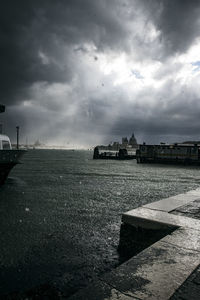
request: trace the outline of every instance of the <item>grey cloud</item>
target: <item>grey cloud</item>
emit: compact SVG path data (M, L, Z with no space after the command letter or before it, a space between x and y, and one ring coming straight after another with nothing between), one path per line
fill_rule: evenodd
M166 55L171 55L175 53L183 53L189 48L191 44L196 38L200 36L200 2L197 0L178 0L172 1L160 0L156 0L159 10L158 14L155 18L155 23L157 27L161 32L161 41L163 41L165 49L163 49Z
M141 143L145 141L158 143L167 140L171 142L179 141L183 141L186 139L200 139L199 131L200 123L199 119L200 105L198 94L185 87L185 92L182 94L181 85L176 82L169 80L158 94L156 90L150 90L150 97L154 99L154 103L147 103L146 106L144 102L135 104L124 103L120 117L116 120L111 129L111 131L117 135L130 135L133 130ZM147 91L145 91L139 95L143 99L148 98ZM172 92L176 90L176 93Z
M103 50L105 46L112 48L113 45L120 44L120 36L125 36L126 34L115 12L114 1L93 1L89 0L81 1L32 1L28 0L18 2L9 0L7 1L1 1L0 16L1 21L0 40L1 48L0 52L1 74L0 72L1 87L0 91L1 101L8 104L21 100L28 97L29 88L33 83L42 81L49 82L61 82L70 81L73 76L73 67L70 55L72 48L76 49L78 44L79 49L84 49L83 43L93 42L97 49ZM44 64L38 54L40 51L49 58L49 63ZM115 1L116 6L119 6L119 1Z
M1 87L0 91L1 101L7 104L29 97L29 88L33 83L42 81L47 82L64 82L72 80L74 72L70 57L72 49L86 51L84 44L92 42L98 51L104 51L108 49L118 51L132 51L138 54L148 55L160 59L163 53L170 54L177 51L181 52L187 49L191 43L199 34L199 22L200 2L196 0L189 1L185 0L168 1L162 0L140 1L104 1L81 0L37 1L23 0L19 2L10 0L1 2L0 17L1 21L0 40L0 55L1 71L0 75ZM142 37L138 31L140 29L128 27L127 22L136 19L152 20L161 32L161 43L163 47L158 47L159 41L145 41L145 27ZM39 51L47 55L49 62L45 64L38 55ZM137 17L140 12L141 17Z
M89 0L59 0L55 1L49 0L38 1L24 0L17 1L5 0L0 3L0 62L1 66L0 79L1 84L0 93L1 102L9 106L6 115L9 121L3 116L5 126L14 128L17 122L24 130L24 137L32 131L35 139L39 128L46 139L78 139L83 143L85 134L89 142L98 138L103 142L118 136L129 135L134 131L142 136L159 136L176 133L181 135L188 134L198 134L198 94L193 92L193 87L187 88L179 82L174 83L173 76L181 66L178 62L174 67L168 61L173 54L185 52L199 35L199 19L200 1L191 0L151 0L147 1L137 0L103 0L99 1ZM101 59L101 54L112 54L116 56L123 52L131 62L133 58L143 62L154 60L160 60L166 64L155 73L155 79L168 78L164 87L157 89L150 87L145 91L131 95L128 90L113 87L109 82L110 79L97 74L98 70L89 66L83 61L87 59L91 52L91 62L96 65ZM62 94L47 91L49 87L56 90L56 84L69 86L69 90L64 90ZM153 24L160 33L155 37L149 37ZM139 74L140 70L132 69L135 76L139 81L146 74ZM61 112L70 110L75 111L65 117ZM89 87L92 80L97 86L96 90ZM23 106L24 101L28 102L31 106Z
M0 17L1 21L0 40L0 55L1 71L0 75L1 87L0 91L1 101L7 104L22 100L29 97L29 87L36 82L70 82L74 75L74 71L71 59L71 50L88 51L83 44L88 43L93 43L97 52L110 50L119 51L132 51L139 56L144 54L159 60L164 52L184 51L199 33L198 19L199 13L199 1L183 1L179 0L173 1L156 0L146 1L114 1L70 0L49 1L51 0L37 1L23 0L19 2L10 0L1 2ZM138 32L141 28L128 26L128 21L143 20L148 24L148 20L153 21L160 31L165 49L158 47L159 40L150 41L144 39L148 29L143 28L143 33ZM47 55L48 63L44 63L39 55L39 51Z

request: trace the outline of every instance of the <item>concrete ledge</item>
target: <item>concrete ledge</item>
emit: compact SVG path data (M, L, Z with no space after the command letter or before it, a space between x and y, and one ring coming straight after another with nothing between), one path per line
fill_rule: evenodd
M175 228L175 231L161 239L161 240L146 249L135 257L130 259L124 266L128 265L131 266L133 260L140 261L140 257L149 256L153 248L159 249L157 248L163 249L156 258L155 262L152 263L153 253L147 262L140 262L139 267L134 273L133 278L141 278L148 281L148 284L142 285L136 290L130 287L128 290L128 294L138 298L139 299L169 299L179 287L188 277L200 263L200 220L190 218L182 216L169 214L170 212L182 206L197 200L200 198L200 189L161 200L127 212L122 216L122 220L125 224L129 224L136 228L157 229ZM173 253L172 248L176 249ZM163 252L165 258L163 261ZM122 266L117 269L120 270ZM161 288L165 286L165 289Z
M105 275L96 283L74 295L71 299L97 300L106 299L160 299L162 300L169 299L180 286L190 275L200 263L200 220L177 215L170 214L170 211L199 199L200 199L200 189L190 192L161 200L127 212L123 214L122 219L123 224L127 224L135 228L137 239L141 229L147 232L146 238L149 232L156 230L169 230L173 229L174 231L167 235L124 263L113 271Z
M143 207L166 212L169 212L177 208L187 204L194 201L195 200L197 200L197 195L188 193L184 194L182 194L172 197L160 200L143 206ZM198 198L199 200L200 198L200 194Z
M200 220L177 215L170 214L162 211L157 211L142 207L135 209L123 214L122 218L122 222L127 223L134 226L139 227L150 229L160 229L170 227L174 227L174 229L180 227L192 228L193 229L200 230Z
M172 296L176 289L180 286L196 267L200 261L200 252L190 250L181 248L160 240L160 241L146 249L139 254L120 266L115 270L110 273L105 275L103 279L106 283L111 285L118 290L123 293L137 299L168 299Z
M199 230L195 230L188 228L179 228L179 229L175 231L169 235L165 236L161 241L178 247L182 249L188 249L194 251L200 252L200 232Z

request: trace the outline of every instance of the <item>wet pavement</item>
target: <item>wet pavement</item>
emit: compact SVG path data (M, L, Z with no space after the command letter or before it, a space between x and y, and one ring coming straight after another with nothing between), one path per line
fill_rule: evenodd
M192 299L193 300L199 300L200 298L200 264L181 286L174 294L170 299L171 300L188 300ZM199 199L195 201L194 201L175 210L171 213L178 215L186 216L192 218L200 219L200 201Z
M69 300L84 299L91 300L96 299L100 300L107 299L166 299L181 300L200 299L200 225L199 210L200 212L200 189L158 201L124 213L121 220L127 225L132 227L134 233L131 238L138 237L138 229L140 234L142 229L147 237L150 232L169 228L169 232L163 237L112 271L106 274L93 284L73 295Z
M194 201L193 202L186 205L182 206L171 212L172 213L178 215L184 216L197 219L200 219L200 199L198 199Z
M197 268L182 285L174 294L170 299L171 300L199 300L200 298L200 266L197 267Z

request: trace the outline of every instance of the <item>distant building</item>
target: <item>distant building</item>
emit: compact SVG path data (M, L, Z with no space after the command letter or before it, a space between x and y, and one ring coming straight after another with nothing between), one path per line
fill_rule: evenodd
M137 141L134 135L134 132L129 140L129 145L134 146L132 147L137 146Z
M122 144L125 148L128 144L128 140L127 137L122 137Z
M119 150L120 146L119 142L113 142L113 146L112 144L113 150Z
M123 137L122 139L122 143L120 143L116 141L112 142L108 145L106 146L102 145L97 146L99 150L101 150L118 151L121 149L126 149L130 151L135 150L138 146L137 141L133 133L129 140L128 139L127 137Z

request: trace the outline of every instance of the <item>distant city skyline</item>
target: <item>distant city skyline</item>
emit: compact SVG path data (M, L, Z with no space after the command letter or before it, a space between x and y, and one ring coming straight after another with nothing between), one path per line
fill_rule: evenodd
M0 4L1 27L0 54L1 74L0 103L6 105L6 112L0 115L0 123L3 123L4 132L8 134L14 144L16 137L16 126L20 126L20 139L22 143L34 143L37 139L48 145L67 145L76 147L87 148L100 144L107 144L124 136L129 136L134 132L138 143L180 142L187 140L200 140L200 92L199 88L200 72L200 1L194 0L110 0L40 1L36 0L6 1L2 0Z

